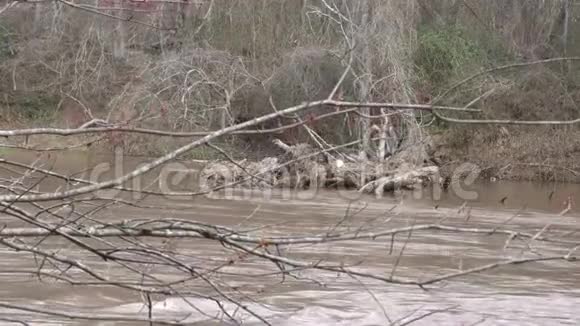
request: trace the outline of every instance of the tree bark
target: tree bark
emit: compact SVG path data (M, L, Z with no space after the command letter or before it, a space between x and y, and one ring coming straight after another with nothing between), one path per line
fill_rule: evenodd
M562 45L563 57L568 57L568 48L569 30L569 26L571 10L571 4L572 4L570 0L563 0L564 19L563 24L563 30L561 38ZM571 61L566 62L564 68L567 74L571 69Z
M113 33L113 57L116 59L126 59L126 45L125 41L126 35L126 22L119 20L117 20L116 27ZM115 0L114 5L116 7L123 7L124 1L120 0ZM116 12L112 12L113 16L118 14Z
M371 59L368 42L365 38L365 30L367 29L371 19L369 16L369 0L361 0L359 11L361 16L360 21L360 31L358 37L358 44L361 44L361 51L362 69L366 75L360 80L359 100L364 101L368 101L372 81L372 77L370 69L371 67ZM359 118L359 134L362 140L361 146L360 157L367 159L370 152L370 120L365 118ZM366 107L361 109L361 113L366 116L370 116L370 108Z

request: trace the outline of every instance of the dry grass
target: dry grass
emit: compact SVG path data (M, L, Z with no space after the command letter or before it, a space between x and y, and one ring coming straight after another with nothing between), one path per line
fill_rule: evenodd
M449 131L441 140L448 145L447 160L469 161L483 167L485 176L503 179L580 181L580 177L567 169L579 169L580 151L580 129L575 126L531 126L527 127L511 126L480 126L475 130L469 126L451 126ZM568 120L576 117L579 110L580 90L572 81L561 77L559 73L544 67L525 71L522 76L514 79L514 83L502 89L483 101L484 117L494 119L537 120Z

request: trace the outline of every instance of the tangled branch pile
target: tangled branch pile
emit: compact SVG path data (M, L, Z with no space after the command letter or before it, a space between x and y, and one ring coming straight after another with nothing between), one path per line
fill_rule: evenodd
M208 190L216 188L239 186L246 188L265 189L278 187L283 188L305 189L310 188L353 188L363 192L375 193L378 197L382 195L384 191L410 190L428 184L441 182L436 165L420 167L412 166L400 158L406 155L403 151L391 160L376 162L358 159L337 151L337 159L329 152L321 152L304 143L290 146L275 138L275 143L284 150L284 154L279 157L268 157L259 162L237 161L233 160L211 163L204 168L200 176L203 189Z

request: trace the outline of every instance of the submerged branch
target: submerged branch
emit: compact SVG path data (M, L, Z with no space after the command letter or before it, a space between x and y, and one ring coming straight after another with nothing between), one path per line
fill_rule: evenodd
M175 222L169 220L161 222L150 221L146 228L131 226L134 222L126 219L123 224L116 224L114 229L107 225L87 227L82 230L78 230L68 227L61 227L56 230L48 230L44 228L5 228L0 231L0 236L7 237L25 237L58 236L64 234L76 237L82 237L91 238L127 236L136 237L187 238L220 240L227 239L238 242L256 244L281 245L316 244L367 239L373 240L403 233L416 233L420 231L434 231L491 235L495 234L508 235L513 238L530 239L551 243L576 246L580 245L580 241L570 241L541 236L534 233L519 232L507 229L489 228L480 228L456 227L448 225L434 224L423 224L380 231L368 232L359 231L341 233L333 235L314 236L308 235L282 236L265 235L261 237L252 236L247 234L242 230L236 231L220 226L201 225L192 221L187 223L183 221Z
M96 314L90 314L76 313L68 311L61 311L28 305L23 305L6 302L0 302L0 307L19 311L23 311L57 317L62 317L70 319L100 321L129 322L143 322L152 323L160 325L183 325L183 323L178 320L172 321L164 319L154 319L134 317L129 317L122 315L108 315L100 313Z

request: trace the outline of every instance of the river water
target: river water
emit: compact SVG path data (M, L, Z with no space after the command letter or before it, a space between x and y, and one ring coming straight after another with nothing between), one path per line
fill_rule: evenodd
M237 276L223 281L252 291L252 300L243 303L275 325L375 325L404 324L418 318L412 325L580 325L580 263L563 261L541 262L506 267L441 282L427 287L393 285L367 279L314 271L300 271L301 278L280 282L280 278L256 276L273 269L262 261L252 261L239 267L247 277ZM264 234L320 234L340 222L340 228L354 230L363 226L397 227L441 221L447 225L511 229L535 233L551 225L546 235L566 237L568 241L580 242L580 214L575 205L564 217L558 214L566 207L568 198L580 200L580 186L568 184L496 183L471 185L478 198L466 202L451 191L434 196L428 189L421 194L407 193L378 198L342 191L248 193L238 192L191 198L163 198L151 196L140 202L150 208L123 206L114 207L99 217L109 222L132 218L150 218L169 217L194 220L233 227L255 227ZM406 242L402 234L390 248L389 239L348 241L314 246L292 246L284 249L287 255L314 260L319 257L346 264L356 262L360 271L388 275L399 258L395 275L424 279L522 255L522 246L515 245L505 250L506 236L432 231L414 234ZM37 267L33 257L0 246L0 301L52 310L98 315L145 316L143 298L134 293L111 287L74 286L8 272ZM219 307L212 302L192 298L155 297L153 315L159 318L183 318L183 323L216 324L206 317L219 314ZM27 163L37 160L63 173L73 174L106 161L113 163L110 158L62 157L39 158L31 154L9 155L11 160ZM118 325L115 321L78 321L0 308L0 324L12 325L6 320L17 319L31 324ZM223 257L224 249L219 244L194 240L179 239L174 241L172 250L195 257ZM45 243L45 249L59 249L60 253L76 257L81 254L69 245L55 241ZM543 253L565 253L569 247L557 247L536 241L532 245ZM112 275L116 272L107 263L94 261L86 261ZM144 159L128 158L122 163L127 170ZM0 169L0 178L6 180L15 176L14 171ZM18 225L7 216L0 214L0 224ZM48 179L41 188L46 191L58 185ZM170 277L170 271L157 270L157 274ZM247 317L246 323L258 325L257 320ZM190 166L184 162L177 170ZM142 183L157 179L150 177ZM103 174L114 175L114 170ZM398 257L403 247L404 254Z

